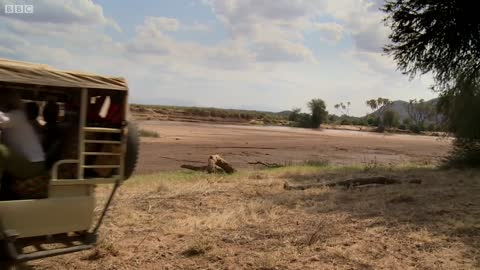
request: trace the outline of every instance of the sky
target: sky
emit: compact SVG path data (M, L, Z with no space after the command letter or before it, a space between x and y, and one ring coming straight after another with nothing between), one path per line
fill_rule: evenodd
M361 116L369 112L364 101L382 96L393 100L419 98L430 99L437 96L429 88L432 83L431 75L412 79L398 71L393 60L382 52L382 48L388 41L389 30L382 21L384 14L378 9L382 6L383 0L135 0L0 0L0 58L4 58L48 64L57 68L85 71L108 75L125 77L130 85L130 102L136 103L282 111L298 107L306 111L306 103L313 98L323 99L331 113L341 114L333 108L339 102L351 102L351 114ZM33 13L6 13L5 5L33 5Z

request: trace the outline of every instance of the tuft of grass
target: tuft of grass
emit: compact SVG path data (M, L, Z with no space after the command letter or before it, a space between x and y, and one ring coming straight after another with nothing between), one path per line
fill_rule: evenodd
M214 245L208 239L202 238L197 238L192 242L188 248L181 253L183 256L188 257L200 256L206 254L206 253L214 248Z
M394 204L405 203L411 203L415 201L415 200L412 196L405 194L401 194L399 195L394 197L389 200L389 202Z
M161 136L157 133L159 132L153 131L142 129L140 129L139 132L140 137L147 137L158 138Z
M93 261L101 259L106 257L109 256L117 257L120 253L113 243L103 241L94 248L90 253L83 257L81 258L84 260Z
M314 167L326 167L330 165L330 162L328 160L324 159L317 159L313 160L306 160L304 163L304 165Z

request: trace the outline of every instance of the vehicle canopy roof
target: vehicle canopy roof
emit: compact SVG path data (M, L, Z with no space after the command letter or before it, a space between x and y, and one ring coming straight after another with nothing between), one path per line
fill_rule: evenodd
M0 59L0 83L14 83L57 87L76 88L106 89L111 90L119 90L128 91L128 86L126 80L120 77L111 77L82 72L61 70L53 68L47 65L23 62L5 59Z

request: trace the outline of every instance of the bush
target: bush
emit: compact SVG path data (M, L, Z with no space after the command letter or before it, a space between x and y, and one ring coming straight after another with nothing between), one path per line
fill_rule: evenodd
M367 119L367 124L370 126L379 126L380 122L380 121L379 117L375 117L369 116Z
M398 125L398 117L397 113L391 110L388 110L384 112L383 118L383 122L386 127L394 127Z
M403 121L403 125L407 127L408 127L412 124L412 120L409 118L405 118Z
M405 124L401 124L397 127L401 130L407 130L407 126Z
M464 139L456 138L454 142L454 146L452 151L451 151L449 156L444 160L444 166L451 168L461 168L476 167L480 167L480 140Z
M321 124L326 122L328 114L325 103L322 99L313 99L307 104L310 109L311 113L311 117L310 126L312 128L319 128Z
M432 123L427 126L427 131L428 131L432 132L436 130L436 128L435 124Z
M340 123L342 125L351 125L352 124L350 120L346 119L342 119Z
M468 78L470 77L459 76L455 86L441 96L437 105L440 112L445 116L445 120L441 127L456 137L453 150L449 159L449 164L455 167L480 167L480 125L477 123L480 118L480 91L478 85L478 79Z
M338 121L339 117L335 115L328 115L328 119L327 117L328 123L334 123Z
M267 115L265 115L262 120L265 124L269 124L273 123L273 120L271 116Z
M310 128L311 126L311 118L309 114L305 113L300 113L297 120L295 124L295 126L305 128Z
M289 122L290 121L293 121L294 122L298 120L300 113L301 109L299 108L294 108L290 113L288 117Z
M412 124L412 125L409 126L409 130L416 134L420 134L422 130L422 128L420 126Z

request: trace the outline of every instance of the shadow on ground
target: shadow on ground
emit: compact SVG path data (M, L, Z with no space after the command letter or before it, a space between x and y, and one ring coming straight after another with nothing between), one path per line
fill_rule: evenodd
M321 217L306 234L304 241L307 246L318 246L319 250L333 249L343 245L339 252L342 259L362 257L365 263L352 262L351 265L365 269L375 269L368 262L384 259L386 264L398 262L406 263L413 268L429 265L433 268L453 269L461 265L480 268L480 171L447 171L431 169L402 170L332 171L312 174L290 173L283 175L288 182L297 184L316 183L338 179L347 179L354 176L385 176L401 179L419 179L423 183L419 185L407 184L350 188L320 188L301 191L294 190L271 194L269 199L272 203L297 210L302 209L309 215Z

